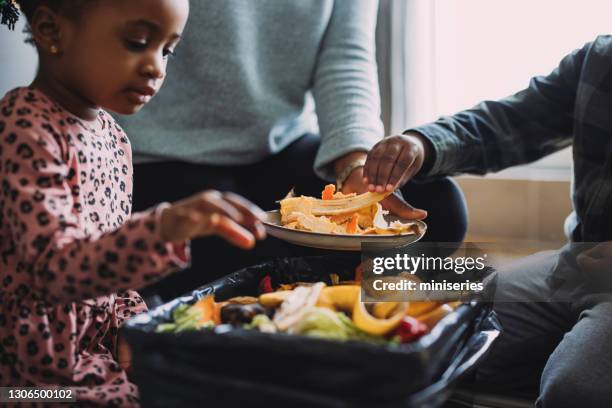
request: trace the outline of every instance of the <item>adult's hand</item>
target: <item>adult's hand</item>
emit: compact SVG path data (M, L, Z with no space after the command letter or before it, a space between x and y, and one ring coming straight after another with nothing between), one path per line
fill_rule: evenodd
M391 213L397 216L407 219L415 219L420 220L427 217L427 211L413 207L404 200L398 195L392 194L381 202L382 206ZM364 167L356 167L350 174L343 184L342 193L348 194L353 193L361 194L369 191L368 186L364 180ZM342 171L345 165L356 159L367 157L367 153L363 152L354 152L338 160L335 167L337 174Z
M388 136L376 144L368 154L364 170L364 184L367 184L369 191L375 192L393 191L402 186L420 171L426 159L430 154L429 148L429 144L421 135L415 132L402 135Z

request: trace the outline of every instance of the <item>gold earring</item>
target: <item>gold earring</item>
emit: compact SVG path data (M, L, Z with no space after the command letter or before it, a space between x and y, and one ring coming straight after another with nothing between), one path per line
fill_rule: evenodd
M57 54L59 51L58 47L54 44L53 43L50 47L50 52L53 54Z

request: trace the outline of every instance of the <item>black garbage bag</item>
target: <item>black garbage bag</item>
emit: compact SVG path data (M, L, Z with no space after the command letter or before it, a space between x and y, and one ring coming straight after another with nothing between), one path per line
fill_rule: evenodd
M345 407L365 406L380 407L416 407L439 406L445 399L451 384L480 361L500 332L500 327L489 306L474 302L463 305L436 325L432 331L414 343L398 345L378 345L355 341L341 342L283 334L271 334L237 328L228 330L221 326L214 330L177 333L156 333L157 324L171 321L171 311L182 303L192 303L213 292L218 300L239 296L256 295L263 276L270 275L274 286L283 283L324 281L330 283L330 273L338 274L342 280L354 279L355 257L334 256L281 259L240 270L128 321L121 330L132 347L134 378L140 389L143 407L198 406L264 406Z

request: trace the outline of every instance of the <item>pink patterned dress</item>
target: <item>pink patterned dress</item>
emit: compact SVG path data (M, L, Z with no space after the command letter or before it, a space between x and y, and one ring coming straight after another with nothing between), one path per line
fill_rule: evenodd
M188 261L187 247L164 243L160 238L159 217L163 204L147 212L131 215L132 170L130 145L126 136L110 115L102 111L93 122L84 121L69 113L35 88L16 88L0 100L0 386L42 386L53 384L75 387L79 403L113 406L138 406L138 391L116 361L117 332L124 320L147 309L142 298L133 290L185 266Z

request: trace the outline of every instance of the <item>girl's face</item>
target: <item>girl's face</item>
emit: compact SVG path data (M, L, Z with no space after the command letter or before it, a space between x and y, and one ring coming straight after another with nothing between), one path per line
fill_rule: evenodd
M142 108L159 90L165 78L167 62L173 53L186 23L189 11L188 0L102 0L94 3L85 9L78 21L64 19L62 26L61 53L56 60L56 70L62 82L68 89L93 105L121 114L133 114Z

